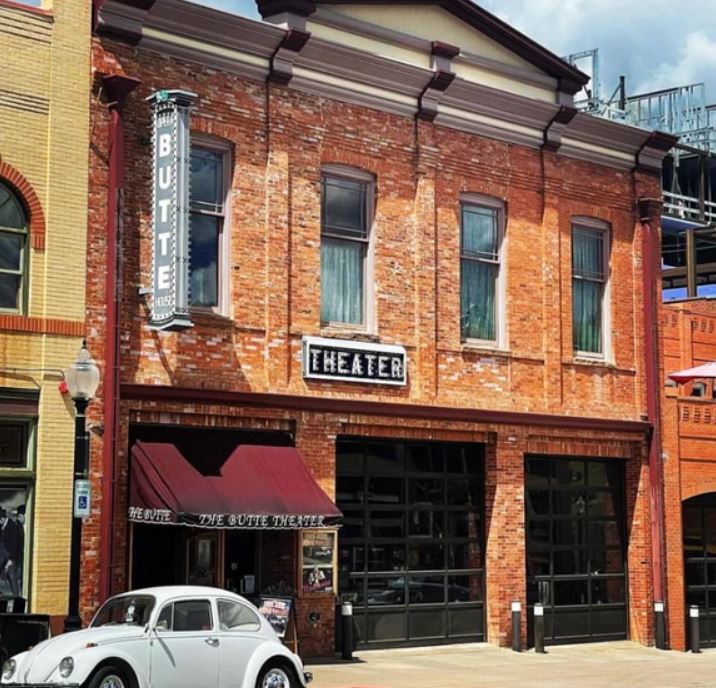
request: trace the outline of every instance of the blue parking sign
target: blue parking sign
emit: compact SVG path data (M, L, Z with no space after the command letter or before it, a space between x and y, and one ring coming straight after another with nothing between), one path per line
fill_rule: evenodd
M74 491L74 506L73 515L77 518L86 518L90 516L91 508L91 502L90 481L80 479L75 480Z

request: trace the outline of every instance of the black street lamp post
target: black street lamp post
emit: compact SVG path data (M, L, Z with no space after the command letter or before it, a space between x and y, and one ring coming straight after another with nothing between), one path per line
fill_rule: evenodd
M99 370L89 353L84 340L77 359L70 367L66 375L67 387L76 408L75 427L74 470L70 569L68 614L64 621L63 632L78 630L83 626L79 611L82 523L83 517L78 514L78 481L86 481L88 474L89 448L89 436L86 429L85 412L99 385ZM84 499L88 500L89 496L85 494Z

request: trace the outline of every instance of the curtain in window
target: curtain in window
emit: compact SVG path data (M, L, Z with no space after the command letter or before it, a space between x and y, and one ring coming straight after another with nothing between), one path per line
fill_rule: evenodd
M573 280L573 328L574 348L579 351L601 353L601 301L602 287L601 283L584 280Z
M461 335L463 339L470 338L492 340L496 339L495 330L495 291L497 266L493 264L472 260L463 259L461 267Z
M603 248L603 237L601 232L592 232L579 229L573 232L572 256L573 272L573 339L574 349L578 351L601 353L602 349L602 301L604 273L602 252Z
M323 237L321 244L321 321L328 322L362 324L363 256L364 245L358 242L346 241Z
M498 214L496 209L477 207L463 207L462 214L462 252L494 260L498 259Z

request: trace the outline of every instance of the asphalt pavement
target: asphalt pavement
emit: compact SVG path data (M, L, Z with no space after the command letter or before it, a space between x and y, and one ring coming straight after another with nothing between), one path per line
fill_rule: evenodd
M704 651L698 654L658 650L626 641L549 647L546 654L537 654L532 650L519 653L482 643L422 648L358 651L350 663L336 659L310 663L307 668L315 675L311 688L470 688L612 688L616 686L638 686L642 688L716 688L716 649Z

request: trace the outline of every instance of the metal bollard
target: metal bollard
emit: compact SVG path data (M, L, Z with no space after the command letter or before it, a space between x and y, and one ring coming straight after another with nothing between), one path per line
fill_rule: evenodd
M521 604L519 600L516 600L511 603L512 619L512 647L513 651L520 652L521 650Z
M353 610L352 603L348 601L342 603L341 607L342 629L342 659L349 661L353 659Z
M690 649L692 653L700 653L700 642L699 613L699 609L697 605L692 605L689 607L690 627Z
M664 614L664 601L654 601L655 625L655 642L656 648L662 650L666 649L665 615Z
M544 606L538 603L534 605L534 633L535 653L545 653L544 642Z

